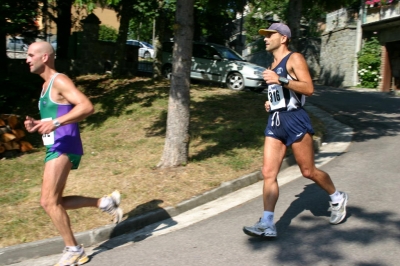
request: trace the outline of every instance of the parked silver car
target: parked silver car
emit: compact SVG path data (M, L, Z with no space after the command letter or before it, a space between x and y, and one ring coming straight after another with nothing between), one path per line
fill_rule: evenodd
M130 45L134 45L139 47L139 57L145 58L146 59L150 58L154 58L154 47L150 44L146 42L134 40L127 40L127 44Z
M227 87L233 90L244 90L246 87L254 91L263 91L267 86L262 77L262 73L265 69L264 67L253 64L246 61L237 53L227 47L218 44L195 42L193 45L193 51L191 69L190 75L191 79L210 81L225 83ZM170 78L172 70L172 58L173 42L163 42L163 73L166 78Z
M20 37L15 37L13 38L9 38L9 40L7 46L7 50L23 51L27 51L28 49L28 45L24 42L24 38Z

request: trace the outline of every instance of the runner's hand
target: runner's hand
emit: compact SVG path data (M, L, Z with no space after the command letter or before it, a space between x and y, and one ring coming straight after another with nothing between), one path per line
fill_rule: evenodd
M267 101L265 103L265 108L267 112L270 112L270 103L271 102Z
M35 125L37 125L39 121L32 118L33 117L26 116L26 120L24 121L24 125L27 131L31 133L35 132L36 130L34 129Z
M263 73L263 78L266 82L268 84L279 84L279 76L274 71L266 69Z
M32 129L33 132L37 131L41 134L48 134L55 130L57 128L54 125L52 120L48 120L44 121L43 120L41 121L37 121L37 123Z

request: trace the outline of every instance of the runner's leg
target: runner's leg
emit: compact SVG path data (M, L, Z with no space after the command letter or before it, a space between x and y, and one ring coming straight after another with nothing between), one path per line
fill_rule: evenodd
M292 144L293 153L300 168L302 175L307 178L312 180L328 193L329 195L333 194L336 190L334 185L329 175L325 172L315 167L314 155L313 140L311 134L305 134L301 140L296 142Z
M282 162L286 152L287 147L279 140L271 137L266 137L264 147L264 154L262 170L262 174L264 179L263 190L263 196L264 210L267 211L274 212L275 206L279 196L279 187L277 181L277 176L279 172Z
M77 243L71 229L69 217L62 204L63 203L62 194L72 165L67 156L64 154L56 158L49 161L45 164L43 179L40 202L42 206L51 219L64 241L66 246L77 246Z

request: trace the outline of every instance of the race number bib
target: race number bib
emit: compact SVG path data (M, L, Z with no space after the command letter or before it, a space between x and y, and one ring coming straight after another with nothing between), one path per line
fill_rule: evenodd
M286 107L285 98L284 99L283 89L281 85L275 84L274 85L270 85L268 88L268 99L270 103L271 111Z
M43 143L45 146L48 145L53 145L55 140L55 138L54 131L51 132L47 134L43 134L42 137ZM51 118L46 118L42 119L42 121L50 121L53 119Z

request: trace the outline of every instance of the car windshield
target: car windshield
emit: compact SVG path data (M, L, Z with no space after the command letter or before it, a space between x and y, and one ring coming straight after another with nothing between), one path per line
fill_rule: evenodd
M226 47L218 46L213 47L221 54L223 58L230 60L243 61L245 61L239 54L232 50Z
M150 44L146 42L142 42L144 45L152 49L153 49L153 46Z

